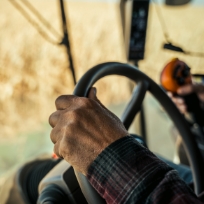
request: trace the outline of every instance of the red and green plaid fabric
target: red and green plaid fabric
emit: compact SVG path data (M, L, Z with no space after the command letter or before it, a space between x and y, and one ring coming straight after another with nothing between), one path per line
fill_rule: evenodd
M185 203L190 204L194 203L198 204L202 203L192 191L178 175L176 170L175 170L159 159L151 152L140 144L133 138L128 136L118 140L105 149L95 160L90 167L87 176L89 181L102 197L106 200L107 204L133 204L137 203L142 204L181 204Z

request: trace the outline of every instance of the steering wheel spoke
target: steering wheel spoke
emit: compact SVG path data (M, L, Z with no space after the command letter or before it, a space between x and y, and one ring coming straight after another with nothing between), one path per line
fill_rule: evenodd
M126 108L121 118L121 120L123 123L126 129L128 130L136 115L139 112L147 90L148 90L149 84L147 81L140 81L134 89L132 94L132 98L131 99L126 107Z

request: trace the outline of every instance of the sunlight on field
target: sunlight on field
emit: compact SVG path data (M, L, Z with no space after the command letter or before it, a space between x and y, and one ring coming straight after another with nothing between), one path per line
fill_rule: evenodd
M0 98L0 107L1 111L0 120L0 126L3 137L11 136L19 130L26 130L29 126L37 125L39 121L45 121L54 107L54 99L61 94L71 94L73 90L73 83L70 72L68 69L69 64L66 56L66 52L63 46L51 44L43 39L36 30L9 2L4 0L0 2L2 10L0 14L0 26L1 30L0 35L0 89L1 93ZM122 35L119 16L118 4L104 3L84 3L71 1L68 5L69 28L74 64L78 80L86 70L99 63L110 61L116 61L125 62L125 56L123 46ZM204 26L202 20L204 8L185 6L180 8L163 7L162 12L170 39L187 50L198 52L202 52L203 48ZM188 56L170 51L162 50L162 43L165 42L160 23L155 11L155 6L151 6L146 48L146 56L144 60L139 63L140 69L158 82L160 72L164 64L170 59L176 56L186 61L191 67L193 72L203 72L204 60L203 58ZM127 98L129 94L127 81L112 77L111 84L108 80L104 80L98 84L100 98L107 104L113 102L118 102ZM57 1L50 2L37 0L34 5L62 36L59 12ZM50 36L55 42L60 42L60 38L56 39L51 34Z
M69 64L66 55L66 51L63 46L57 44L61 41L60 36L62 36L59 11L59 6L57 1L42 0L30 1L38 10L52 25L60 34L58 38L48 35L56 42L56 45L51 44L45 40L27 20L12 5L9 1L1 0L0 5L0 90L0 127L1 131L0 140L1 144L11 141L17 146L19 142L22 145L26 143L25 137L20 137L19 133L41 131L42 125L48 126L47 121L49 116L55 109L54 102L57 97L62 94L72 94L74 86L70 71L68 70ZM93 66L102 62L113 61L126 62L124 50L122 31L119 15L119 5L115 3L95 3L91 2L85 3L80 2L68 1L67 8L67 12L69 16L69 31L74 64L76 71L77 80L89 69ZM169 36L173 43L180 46L189 51L200 52L204 52L204 25L203 20L204 8L186 6L175 8L162 6L162 12ZM203 69L204 65L204 58L192 56L188 56L170 51L166 51L162 49L162 45L165 41L158 17L155 11L155 6L151 5L150 10L147 37L145 59L138 64L141 70L158 82L160 73L163 67L171 58L176 57L186 61L192 69L192 73L204 73ZM108 77L97 84L99 97L106 105L126 101L130 95L128 81L121 77ZM5 152L8 146L4 146ZM14 158L9 162L14 162Z
M0 100L1 110L0 123L2 132L4 136L9 136L18 130L23 130L35 124L34 122L46 121L52 111L54 111L54 101L56 97L62 94L72 94L74 86L70 71L68 69L69 64L66 55L66 51L63 46L50 44L43 39L39 34L15 8L7 1L0 1L1 8L4 8L0 18L0 23L1 29L0 36L1 40L0 44L1 48L0 52L0 87L1 91ZM68 10L70 26L70 35L74 64L76 70L77 80L89 69L96 64L108 61L126 61L122 50L121 33L117 10L115 4L93 3L77 3L71 2L68 6ZM103 101L106 103L120 99L124 100L128 95L126 80L120 80L118 84L116 78L114 78L115 83L107 83L107 80L103 80L99 85L99 92ZM49 20L56 29L61 33L59 10L57 1L52 1L51 5L46 1L35 1L35 7L41 11L44 17ZM56 39L51 36L56 42L60 42L61 39ZM102 18L100 16L105 13Z

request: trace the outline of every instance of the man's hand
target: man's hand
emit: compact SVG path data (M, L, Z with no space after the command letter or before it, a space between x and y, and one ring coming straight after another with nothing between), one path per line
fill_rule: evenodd
M204 85L202 84L189 84L184 86L183 86L178 89L177 92L178 95L183 96L190 94L194 92L198 95L198 99L199 98L201 103L201 107L203 106L204 100ZM172 100L180 111L181 113L185 114L187 112L188 108L183 98L178 96L174 96L173 93L169 92L167 94Z
M88 98L83 97L79 97L71 95L63 95L56 99L56 107L57 111L52 114L49 119L49 123L53 128L50 135L51 139L54 144L54 151L58 156L63 158L67 161L78 171L87 176L87 171L90 165L101 152L109 145L115 141L123 137L129 135L127 131L120 120L112 113L102 105L96 96L96 88L91 88Z

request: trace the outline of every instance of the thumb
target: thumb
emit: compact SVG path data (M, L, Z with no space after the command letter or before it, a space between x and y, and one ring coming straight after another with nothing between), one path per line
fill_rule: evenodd
M101 105L99 106L103 106L102 107L110 112L101 102L97 97L96 95L97 91L96 87L91 87L88 94L88 98L89 98L95 101Z
M88 94L88 98L89 98L95 101L103 108L111 114L109 115L111 115L118 121L119 120L117 116L116 116L103 105L97 97L96 95L97 93L97 89L95 87L91 87Z
M103 108L107 110L107 109L100 101L97 97L96 95L97 93L97 89L95 87L91 87L88 94L88 98L89 98L95 101L100 104Z
M96 94L97 93L97 89L95 87L91 87L88 94L88 98L92 99L93 100L98 101Z

